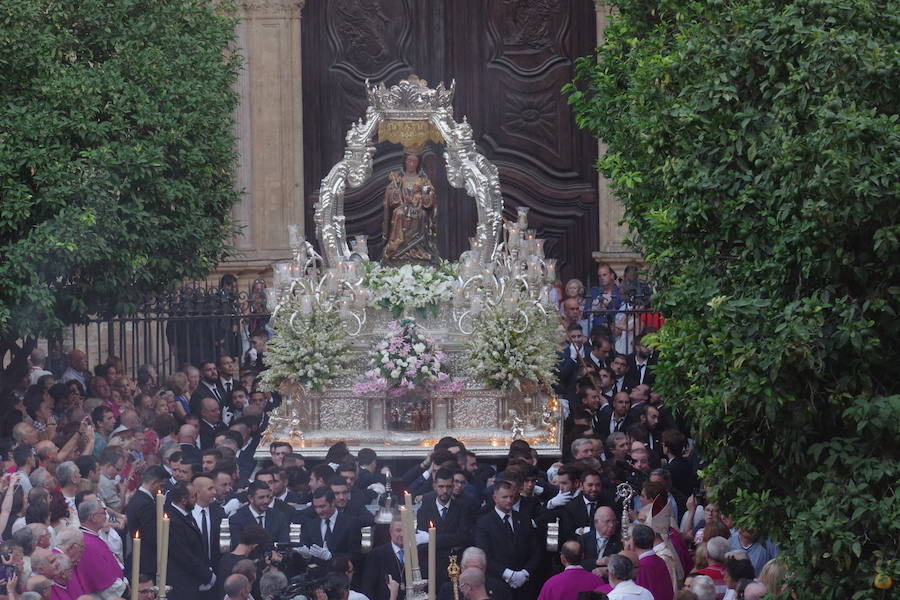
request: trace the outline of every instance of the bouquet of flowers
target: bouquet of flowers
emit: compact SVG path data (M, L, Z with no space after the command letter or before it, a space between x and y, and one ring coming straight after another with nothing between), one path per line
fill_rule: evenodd
M395 319L400 318L405 308L414 309L423 316L426 310L430 310L435 317L439 314L441 303L452 299L454 292L454 264L445 262L440 268L421 265L404 265L400 267L383 267L375 263L367 263L364 285L370 292L370 305L384 308L390 311Z
M461 387L462 383L450 383L450 378L447 372L443 370L444 353L439 350L433 341L420 332L413 319L390 322L388 336L375 347L370 356L370 370L365 373L366 380L354 386L354 391L359 394L368 394L387 391L393 396L398 397L417 389L439 388L444 391L458 391Z
M296 317L293 327L290 322L291 315L299 311L299 304L292 299L284 305L273 322L274 337L268 343L264 361L269 368L262 373L262 382L265 389L276 390L284 383L296 384L306 391L322 391L330 381L346 372L344 365L349 344L337 311L328 312L316 309L309 315Z
M558 346L558 336L556 320L531 303L521 300L516 311L509 312L509 306L488 308L477 317L474 330L467 342L465 359L474 377L499 390L512 388L520 389L523 382L551 385L556 381L556 357ZM514 330L521 328L522 312L528 317L528 327L520 334Z

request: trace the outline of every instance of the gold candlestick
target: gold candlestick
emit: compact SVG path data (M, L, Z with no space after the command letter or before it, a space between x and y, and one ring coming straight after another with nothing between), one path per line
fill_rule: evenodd
M459 600L459 592L458 585L460 573L460 568L457 562L456 555L451 554L449 557L449 563L447 571L449 579L451 583L453 592L454 600Z

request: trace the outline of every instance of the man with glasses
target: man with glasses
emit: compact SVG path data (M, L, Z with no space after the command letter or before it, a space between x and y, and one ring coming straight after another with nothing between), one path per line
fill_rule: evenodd
M84 551L76 567L73 575L77 580L84 594L93 594L103 600L110 600L121 597L126 588L123 572L109 546L100 538L100 533L107 521L107 511L97 499L83 500L78 507L78 516L81 523L81 530L84 535Z

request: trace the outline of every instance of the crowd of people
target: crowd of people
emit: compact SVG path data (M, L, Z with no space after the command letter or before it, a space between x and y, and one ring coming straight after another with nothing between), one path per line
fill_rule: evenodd
M169 524L167 578L170 600L403 599L406 595L404 530L397 507L408 492L416 503L416 542L424 578L430 525L436 528L437 596L440 600L531 599L752 600L784 586L785 573L776 547L760 532L741 529L707 496L697 474L703 460L692 447L690 426L654 389L654 366L659 358L646 338L662 325L661 316L628 310L649 305L649 289L633 276L620 283L609 265L599 266L600 286L589 291L574 285L560 295L565 339L560 349L558 392L565 416L563 457L542 457L523 440L512 441L505 461L485 460L452 436L442 439L419 461L383 461L368 447L353 454L342 441L330 447L324 460L312 461L285 441L258 448L270 412L281 402L278 394L259 389L259 369L264 367L264 340L250 363L226 353L160 379L153 366L140 366L132 379L116 357L89 370L85 352L71 350L64 369L50 370L42 350L32 352L29 373L0 400L0 454L5 472L0 481L0 594L15 600L67 600L133 598L152 600L158 575L156 497L162 495ZM136 580L131 576L135 536L142 540ZM447 571L453 561L460 573L452 581Z

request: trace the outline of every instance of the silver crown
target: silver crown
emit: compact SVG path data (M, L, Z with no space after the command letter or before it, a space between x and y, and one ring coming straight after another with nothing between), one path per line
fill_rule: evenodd
M428 118L428 114L444 109L452 112L452 101L455 91L455 80L452 81L449 89L445 88L443 82L433 89L428 87L427 82L415 75L411 75L388 89L383 82L377 85L371 85L366 81L367 93L370 106L383 113L388 118L399 116L405 118ZM417 116L418 111L423 114Z

